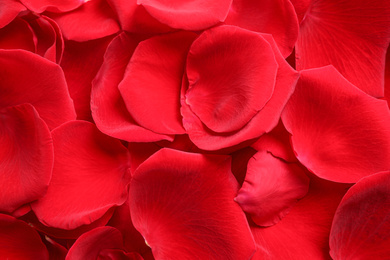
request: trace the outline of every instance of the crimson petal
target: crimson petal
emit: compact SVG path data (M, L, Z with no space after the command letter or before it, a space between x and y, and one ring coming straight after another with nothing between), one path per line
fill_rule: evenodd
M17 18L13 20L13 21L3 28L0 29L0 49L22 49L34 52L36 51L34 40L34 35L29 25L26 21L21 18Z
M59 12L66 12L74 9L80 6L84 2L81 0L20 0L28 9L32 11L37 13L41 13L45 11L45 10Z
M342 200L335 214L330 235L330 253L333 259L385 259L389 257L390 253L390 192L390 172L386 171L363 178L348 191Z
M12 212L24 204L37 200L45 194L51 178L54 158L52 138L48 128L44 121L40 118L34 107L29 104L23 104L17 106L0 109L0 138L1 142L0 157L0 168L2 173L0 176L1 191L0 196L0 211Z
M16 0L0 0L0 28L2 28L14 20L17 15L21 12L26 10L26 7L18 1Z
M384 84L383 80L384 76L385 54L390 41L390 2L386 0L375 0L371 1L361 0L350 1L338 0L313 0L300 26L300 32L296 46L296 57L297 69L301 70L329 65L333 65L338 70L352 83L367 93L377 97L383 97L384 93Z
M331 66L321 68L302 71L301 76L295 91L288 103L282 115L283 122L287 129L292 135L292 145L297 155L298 160L319 177L330 180L340 182L353 183L365 176L390 168L390 114L386 102L382 100L378 100L368 95L348 82L344 77Z
M230 157L224 156L217 156L188 153L164 148L153 155L138 168L134 175L130 186L129 195L130 212L134 225L144 237L152 249L153 254L156 259L250 259L255 250L252 237L244 214L238 205L233 200L237 192L238 184L230 170Z
M85 121L72 121L52 130L55 156L53 174L47 193L43 198L32 204L32 209L43 224L53 227L68 229L73 229L85 224L89 224L103 216L112 206L124 204L127 196L127 188L130 180L129 163L129 153L119 140L113 139L99 132L93 124Z

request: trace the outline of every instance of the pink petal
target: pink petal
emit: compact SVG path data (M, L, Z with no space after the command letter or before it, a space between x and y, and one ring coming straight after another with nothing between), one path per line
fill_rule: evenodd
M8 215L0 214L0 256L2 259L6 259L29 260L33 259L48 260L49 256L48 252L45 246L42 242L37 232L26 223Z
M26 7L22 5L19 1L15 0L0 0L0 28L2 28L14 20L17 15L21 12L26 10Z
M37 13L41 13L45 11L45 10L59 12L66 12L74 9L80 6L84 2L81 0L20 0L28 9L32 11Z
M230 159L226 156L216 156L182 152L164 148L153 155L138 168L131 182L129 193L129 200L131 216L135 227L138 229L152 249L153 254L156 259L250 259L255 250L252 237L244 214L238 205L233 200L239 186L230 171Z
M154 132L162 134L183 134L185 131L182 125L182 119L180 113L180 91L187 53L192 42L197 35L193 33L185 32L178 32L180 33L167 34L160 36L153 37L139 43L132 56L123 79L118 87L129 112L138 124Z
M32 209L43 224L53 227L67 229L73 229L92 222L102 217L112 206L124 204L127 196L127 188L130 180L129 165L129 153L119 140L113 139L99 132L93 124L85 121L73 121L64 124L52 131L55 156L53 174L48 191L45 196L32 205Z
M383 86L385 54L390 41L390 2L386 0L375 0L371 1L361 0L350 1L338 0L313 0L300 27L300 32L296 46L297 66L299 70L319 67L331 64L338 70L353 84L372 96L383 97Z
M137 4L143 5L147 12L157 20L173 28L188 30L201 30L212 26L225 20L232 2L232 0L216 0L212 1L204 0L197 0L181 1L177 0L168 2L163 0L137 0Z
M88 1L74 11L59 14L53 13L49 15L52 18L57 22L62 31L65 38L69 40L81 41L85 41L97 39L117 33L120 29L115 17L115 15L113 11L106 1L102 0L94 0L92 1Z
M3 28L0 29L0 49L22 49L27 50L33 52L36 50L33 37L34 35L31 28L27 22L21 18L17 18L13 20L13 21Z
M39 116L34 107L29 104L23 104L17 106L0 109L0 138L1 142L0 157L0 168L2 173L0 176L0 211L4 211L10 213L25 204L41 198L46 192L51 178L54 158L52 139L48 127Z
M302 71L296 90L287 105L282 115L283 122L287 129L292 135L292 144L299 160L303 164L316 175L322 178L339 182L353 183L366 176L390 168L390 114L386 102L373 98L352 85L332 67L328 66L322 68Z
M253 31L271 34L275 40L282 54L285 58L291 54L297 39L299 26L294 7L289 0L234 0L232 6L226 19L224 24L229 24L241 27Z
M247 173L243 184L235 200L242 208L245 212L249 213L252 219L257 225L264 226L270 226L275 224L281 220L288 213L298 200L302 198L307 194L309 186L309 179L302 168L296 164L286 163L279 159L264 151L256 153L249 161Z
M131 142L150 142L165 139L170 140L174 139L170 136L157 134L136 124L128 112L118 89L118 84L122 81L127 65L134 50L138 42L125 33L121 33L110 43L104 56L103 64L93 82L92 81L91 100L91 109L93 118L99 130L108 135L113 137Z
M46 122L50 129L52 129L65 122L75 119L75 113L72 101L68 92L66 83L62 69L58 65L30 52L22 50L0 50L0 91L2 94L0 97L0 107L5 107L25 103L31 103L36 109L42 119Z
M389 220L390 214L390 198L389 194L390 188L390 172L386 171L369 176L362 179L348 191L342 200L335 214L330 235L330 253L333 259L385 259L389 257L390 253L390 224Z

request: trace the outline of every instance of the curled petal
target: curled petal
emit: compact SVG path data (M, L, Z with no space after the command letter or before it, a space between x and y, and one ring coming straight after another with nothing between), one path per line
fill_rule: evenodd
M17 15L21 12L26 10L26 7L18 1L16 0L0 0L0 28L2 28L14 20Z
M34 52L36 51L36 47L34 41L34 35L32 30L30 26L24 19L20 18L15 18L13 21L3 28L0 29L0 49L22 49Z
M84 2L81 0L20 0L28 9L32 11L37 13L41 13L47 10L49 11L62 12L66 12L75 9L80 6Z

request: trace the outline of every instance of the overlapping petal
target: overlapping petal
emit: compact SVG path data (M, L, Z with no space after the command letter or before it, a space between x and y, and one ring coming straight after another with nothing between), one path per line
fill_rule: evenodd
M2 28L14 20L15 17L21 12L26 10L26 7L18 1L16 0L0 0L0 28Z
M217 156L187 153L164 148L153 155L138 168L134 175L130 186L129 197L130 212L134 225L144 237L152 249L153 255L157 259L250 259L255 250L252 237L244 214L238 205L233 200L238 189L238 185L230 170L230 159L226 156Z
M119 140L113 139L99 132L93 124L85 121L72 121L52 130L55 156L53 174L47 193L43 198L32 204L32 209L43 224L53 227L67 229L73 229L92 222L102 217L112 207L123 204L127 197L127 190L130 179L129 164L129 153Z
M62 12L66 12L74 9L78 7L85 2L81 0L20 0L28 9L37 13L41 13L47 10L47 11Z
M364 177L390 168L390 113L385 101L373 98L351 84L338 72L331 66L321 68L302 71L301 76L295 91L288 103L282 115L283 122L287 129L292 135L292 144L299 160L303 164L315 174L322 178L339 182L353 183Z
M31 28L27 22L21 18L15 18L13 21L3 28L0 29L0 49L22 49L34 52L36 51L36 47L33 38L33 32Z

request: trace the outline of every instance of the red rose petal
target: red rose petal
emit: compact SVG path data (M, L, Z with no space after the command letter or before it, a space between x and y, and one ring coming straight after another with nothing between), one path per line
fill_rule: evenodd
M75 119L75 113L72 101L67 90L67 86L62 69L57 65L35 54L22 50L0 50L0 91L2 94L0 97L0 107L5 107L25 103L30 103L35 107L38 112L40 117L46 122L50 129L52 129L65 122Z
M257 250L252 260L258 260L289 259L330 259L329 254L329 234L334 214L339 203L342 197L348 189L349 185L330 182L313 177L311 179L309 193L293 207L289 213L276 225L266 228L262 228L255 225L250 226L257 244Z
M233 201L237 191L238 185L230 170L230 159L226 156L217 156L188 153L164 148L153 155L138 168L134 175L130 186L129 195L130 210L134 225L144 237L152 249L153 254L156 259L250 259L255 250L252 236L249 231L245 216L238 204Z
M269 44L261 35L232 26L221 26L206 31L197 38L192 45L187 59L187 74L189 86L185 96L185 101L193 112L207 127L216 132L227 132L239 130L258 112L262 109L273 93L278 66L271 48Z
M224 23L241 27L253 31L272 34L284 58L290 55L297 40L299 27L297 17L293 6L289 0L234 0L232 6Z
M74 9L80 6L85 1L81 0L20 0L28 9L32 11L37 13L41 13L45 11L46 10L58 12L66 12Z
M290 0L294 7L297 14L297 16L299 20L299 22L302 22L303 18L304 18L307 11L312 1L313 0Z
M52 260L64 260L67 254L68 250L63 246L51 238L45 235L43 241L45 245L48 250L49 254L49 259Z
M144 258L139 254L135 252L129 253L124 252L123 250L115 249L105 249L100 252L98 258L100 260L144 260Z
M49 256L48 252L45 246L42 242L40 237L36 231L27 224L8 215L0 214L0 256L2 259L6 259L29 260L33 259L48 260Z
M162 23L174 28L189 30L201 30L212 26L225 20L232 2L232 0L216 0L212 1L204 0L197 0L181 1L177 0L173 1L157 0L137 0L137 4L141 5L146 9L149 14Z
M0 28L2 28L14 20L17 15L22 11L26 11L26 7L16 0L0 0Z
M390 109L390 44L389 47L387 51L386 58L385 75L385 98L387 101Z
M12 212L22 205L38 199L46 193L51 178L53 165L53 145L51 136L48 127L39 116L34 107L29 104L24 104L16 106L0 109L0 138L1 142L0 157L0 170L2 173L0 176L0 211Z
M102 0L95 0L91 1L87 1L80 7L73 11L67 13L55 14L55 13L48 15L57 22L62 31L65 38L69 40L82 41L86 41L100 38L117 33L120 29L115 17L115 15L113 11L106 1Z
M91 109L93 118L100 131L113 137L131 142L151 142L164 139L173 140L171 136L157 134L136 124L128 112L118 89L118 84L122 81L127 65L134 50L138 42L125 33L121 33L110 43L104 56L103 64L93 82L92 81L91 100Z
M349 190L342 200L335 214L330 235L330 254L333 259L387 259L390 254L390 198L389 194L390 188L390 172L386 171L369 176L362 179Z
M129 153L119 140L113 139L99 132L93 124L85 121L73 121L64 124L52 131L55 156L53 174L47 193L43 198L32 204L32 209L43 224L53 227L68 229L73 229L85 224L89 224L103 216L113 206L122 204L126 201L128 183L130 179L129 164Z
M386 0L375 0L371 1L361 0L350 1L338 0L313 0L300 27L300 32L296 46L297 66L298 70L319 67L331 64L345 76L350 82L369 94L378 97L383 97L383 86L385 54L390 41L390 2Z
M154 37L141 42L135 50L127 67L124 78L118 87L129 112L138 124L154 132L164 134L183 134L185 131L182 125L182 121L180 113L180 91L185 65L185 60L189 47L197 34L186 32L180 32Z
M283 122L287 129L292 135L292 144L299 161L319 177L330 180L340 182L353 183L365 176L390 168L390 114L386 102L373 98L351 84L332 67L328 66L322 68L302 71L301 76L295 91L288 103L282 115Z
M255 154L249 161L245 180L235 200L242 208L245 212L249 213L252 219L257 225L264 226L270 226L275 224L281 220L290 210L295 205L297 201L305 196L308 191L309 185L309 179L303 170L296 164L286 163L275 157L265 151L262 151Z
M23 49L33 52L37 51L34 43L34 35L28 23L24 20L20 18L15 18L13 21L3 28L0 29L0 49Z

